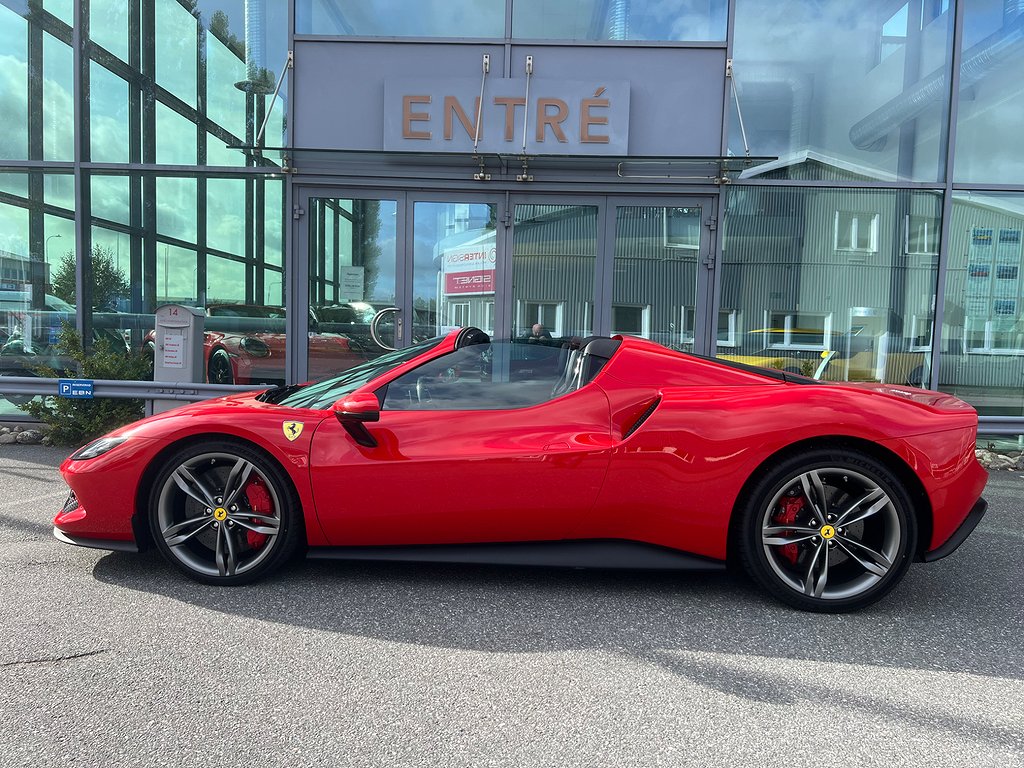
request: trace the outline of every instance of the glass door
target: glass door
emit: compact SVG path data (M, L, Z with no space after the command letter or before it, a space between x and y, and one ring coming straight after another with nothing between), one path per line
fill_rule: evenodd
M457 327L475 326L494 336L496 329L496 302L498 298L498 247L499 209L498 200L478 197L459 199L454 196L423 199L410 199L412 242L412 269L411 290L403 314L408 326L405 330L405 344L437 336Z
M394 315L371 332L375 316L385 308L394 307L398 299L397 286L399 200L357 195L337 196L325 195L308 197L303 206L305 222L305 280L308 303L305 327L299 318L292 322L292 329L298 334L305 330L306 340L304 365L298 377L311 379L334 375L379 355L394 344L395 332Z
M511 204L511 239L509 271L511 276L505 315L510 318L509 333L511 337L544 344L557 343L574 336L584 337L595 333L595 308L600 305L598 294L598 261L602 242L600 220L604 212L603 200L575 200L567 205L556 201L565 199L539 197L513 198Z

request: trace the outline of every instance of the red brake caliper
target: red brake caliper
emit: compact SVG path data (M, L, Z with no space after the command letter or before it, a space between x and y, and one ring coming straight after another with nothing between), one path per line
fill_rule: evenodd
M255 513L263 515L271 515L273 511L271 497L265 485L260 479L254 478L246 485L245 492L250 509ZM252 549L257 549L263 546L268 539L268 535L249 530L247 534L247 543ZM256 520L251 521L256 524Z
M791 525L795 522L805 503L804 497L799 494L793 495L787 494L780 499L780 508L773 517L773 522L778 525ZM781 548L781 554L793 564L798 560L799 552L796 543L784 544Z

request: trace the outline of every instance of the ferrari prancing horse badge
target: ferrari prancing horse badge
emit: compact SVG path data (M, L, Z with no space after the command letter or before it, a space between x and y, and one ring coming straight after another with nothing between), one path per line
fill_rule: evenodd
M282 426L285 437L290 441L295 441L301 434L304 426L302 422L285 421Z

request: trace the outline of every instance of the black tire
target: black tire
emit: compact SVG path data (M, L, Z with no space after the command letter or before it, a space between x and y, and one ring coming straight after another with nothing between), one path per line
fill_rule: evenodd
M234 375L229 355L224 349L218 349L212 353L208 365L208 383L215 384L234 384Z
M780 600L802 610L835 613L861 609L881 599L902 580L916 551L917 525L910 496L894 473L877 460L860 452L838 448L813 450L784 460L757 479L742 504L735 543L742 566L754 581Z
M161 554L173 565L191 578L207 584L236 585L249 583L267 575L289 560L305 538L300 502L283 469L274 461L250 445L231 441L215 441L185 446L166 460L151 489L148 516L152 538Z

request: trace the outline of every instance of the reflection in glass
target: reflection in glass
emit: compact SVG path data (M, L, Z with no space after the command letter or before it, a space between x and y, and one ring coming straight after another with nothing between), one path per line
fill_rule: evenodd
M770 178L940 181L944 180L945 150L942 127L948 113L950 52L953 16L950 3L908 3L903 15L878 14L878 4L787 0L771 3L760 0L736 0L734 56L735 98L730 98L729 149L738 156L745 151L736 105L738 101L751 154L780 157L779 161L750 173Z
M156 179L157 211L157 232L182 240L195 241L197 232L196 227L197 214L196 209L196 196L197 184L196 179L169 177L161 177Z
M513 283L512 287L513 337L524 337L548 334L554 340L574 336L584 337L592 333L597 242L597 206L589 206L520 204L515 206L512 261Z
M100 45L124 62L129 61L129 4L121 0L90 0L89 9L89 34L92 41Z
M69 161L74 159L73 134L74 126L69 117L74 114L73 99L73 59L71 46L44 32L43 41L43 160Z
M415 202L414 207L414 276L413 300L414 318L413 336L415 340L433 337L456 327L477 326L491 335L494 331L494 306L497 283L496 260L496 205L484 203Z
M503 38L505 27L505 4L486 0L379 0L369 3L358 0L299 0L296 4L296 32L300 34L362 36L435 37L478 37Z
M178 2L156 2L155 62L157 83L191 106L196 107L198 23L196 18Z
M927 387L931 368L930 353L936 284L935 256L908 251L908 222L940 219L942 198L936 193L906 191L735 187L728 190L724 225L724 255L719 322L719 357L832 380L883 382ZM874 250L853 249L843 235L849 218L838 214L855 210L862 219L877 221Z
M128 126L129 104L129 94L128 83L96 62L90 62L90 138L91 158L92 162L129 162L129 130Z
M513 37L529 39L591 40L717 41L726 39L727 0L618 0L564 0L556 4L543 0L516 0L513 4Z
M612 306L612 332L643 336L675 349L693 350L697 279L702 219L702 209L698 207L621 206L616 209L616 230Z
M309 215L309 298L310 304L308 356L309 377L316 378L332 375L380 355L384 350L374 342L369 328L377 311L395 304L396 234L397 202L390 200L363 200L317 198L311 201ZM393 334L387 343L394 345Z
M0 112L4 117L4 130L0 131L0 159L24 160L28 158L28 66L28 25L25 19L6 6L0 3L0 50L4 54L5 65L0 72L3 84L0 88Z
M164 164L195 165L197 158L197 142L196 125L188 119L164 104L157 102L156 107L156 162Z
M1021 120L1024 115L1024 86L1020 77L1021 57L1024 52L1024 4L999 0L975 0L965 4L962 60L955 154L954 176L957 182L1020 184L1024 174L1024 159L1019 150Z
M942 331L939 388L972 403L983 415L1024 416L1024 389L1020 386L1024 372L1024 293L1020 276L1024 261L1021 248L1024 229L1024 193L957 193L954 197L950 227L950 265L947 279Z

